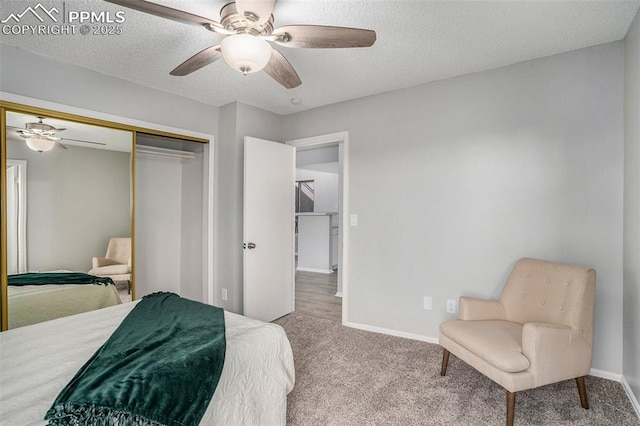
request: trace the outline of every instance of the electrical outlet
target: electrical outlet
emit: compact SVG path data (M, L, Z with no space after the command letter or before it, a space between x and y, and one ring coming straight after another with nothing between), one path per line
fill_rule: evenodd
M221 291L221 297L223 301L227 301L228 297L227 294L227 290L226 288L222 288Z
M455 299L448 299L447 302L446 309L447 313L452 314L456 314L456 308L457 308Z
M432 310L432 297L426 296L424 296L423 301L423 308L426 310Z

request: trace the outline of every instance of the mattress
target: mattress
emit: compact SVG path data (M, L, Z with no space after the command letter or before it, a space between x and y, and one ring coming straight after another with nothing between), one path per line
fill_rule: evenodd
M8 286L8 328L11 329L76 314L112 306L122 303L117 289L115 285L75 284L53 284L49 285Z
M24 327L0 333L0 424L8 426L46 425L43 417L62 388L67 384L77 371L108 338L134 306L133 302ZM200 425L284 425L286 421L286 396L293 389L295 377L292 351L284 330L280 326L251 319L225 311L227 345L224 368L218 385Z

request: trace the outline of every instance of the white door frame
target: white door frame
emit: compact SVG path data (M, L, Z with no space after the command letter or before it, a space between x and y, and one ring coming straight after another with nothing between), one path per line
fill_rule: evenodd
M340 216L341 217L340 230L342 237L339 243L339 249L340 265L338 270L339 278L342 284L342 324L348 323L348 295L349 261L349 171L349 131L343 131L334 133L292 140L285 142L297 148L307 148L311 147L318 148L324 146L337 144L342 146L342 160L340 164L340 173L342 177L342 194Z
M136 127L166 132L208 140L208 149L204 149L204 155L208 155L208 159L203 160L208 164L208 177L205 173L206 184L204 191L210 198L203 203L203 212L207 228L205 245L208 252L203 254L206 261L206 269L205 273L206 281L203 293L205 303L219 305L219 301L216 296L219 292L214 291L213 273L214 269L214 254L213 247L215 215L214 202L214 178L215 174L214 163L214 135L140 120L91 110L9 93L0 91L0 99L5 101L87 117L129 125Z

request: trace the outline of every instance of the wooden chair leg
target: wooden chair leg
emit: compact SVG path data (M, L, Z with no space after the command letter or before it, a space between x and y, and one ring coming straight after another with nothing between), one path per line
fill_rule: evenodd
M581 377L576 378L576 381L580 397L582 407L585 409L589 409L589 407L586 390L585 381L585 377L583 376Z
M449 357L450 352L447 350L443 348L443 354L441 372L441 376L445 376L447 368Z
M509 426L514 426L515 410L516 393L507 391L507 412L506 425Z

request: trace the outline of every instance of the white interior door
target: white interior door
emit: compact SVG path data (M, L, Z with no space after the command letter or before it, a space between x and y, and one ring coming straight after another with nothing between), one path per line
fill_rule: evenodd
M243 301L244 315L264 321L271 321L292 312L294 308L294 204L295 151L292 146L245 136L244 141L244 194L243 227L244 250L243 263Z

